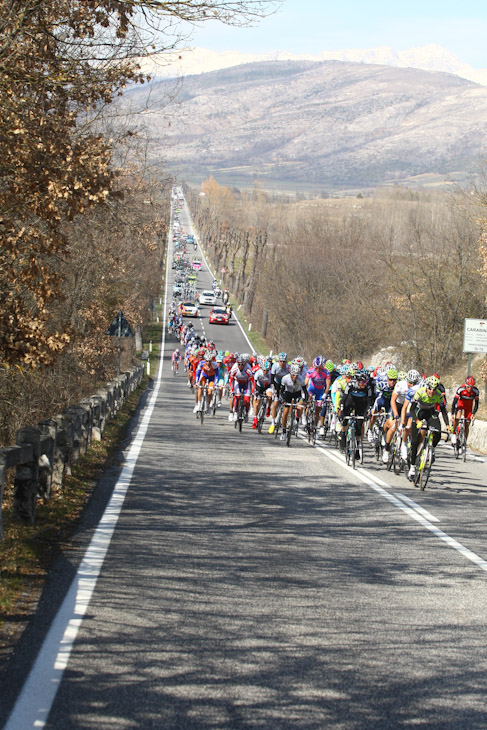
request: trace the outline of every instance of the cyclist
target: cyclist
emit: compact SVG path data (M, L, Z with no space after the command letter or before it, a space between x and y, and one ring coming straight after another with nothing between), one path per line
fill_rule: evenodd
M474 419L479 406L479 391L475 384L475 378L472 376L468 376L463 384L456 390L451 407L452 425L452 445L456 445L456 430L458 426L459 418L462 412L465 419L465 441L468 437L470 424Z
M250 399L253 377L251 366L245 360L243 356L239 355L229 374L229 382L231 391L229 421L233 421L237 420L237 413L234 409L237 396L244 396L244 401L247 421L248 417L248 412L250 405Z
M181 362L181 354L179 348L176 348L173 353L171 359L172 365L175 375L178 371L180 362Z
M280 394L282 378L290 372L290 367L287 363L287 355L284 351L278 354L278 362L274 363L271 369L272 383L275 392L274 399L271 410L271 424L269 428L269 432L270 434L274 433L275 427L275 420L277 412L279 396Z
M391 411L384 425L385 439L385 445L382 458L384 463L388 462L391 441L397 428L402 430L401 423L401 415L403 406L407 395L411 388L419 382L421 376L417 370L411 369L411 371L398 373L398 380L394 388L391 398Z
M279 440L285 440L287 435L286 430L288 416L291 405L306 396L306 390L304 382L304 376L300 375L300 364L293 362L290 367L289 372L282 377L280 385L282 392L285 405L283 409L282 424L282 432ZM304 407L302 406L297 408L296 420L299 420Z
M444 393L438 388L439 380L436 376L429 376L424 385L419 387L412 398L411 405L411 415L412 419L411 432L411 464L408 476L410 480L414 480L416 473L416 459L422 425L422 421L426 421L427 425L437 429L433 438L433 459L434 457L434 450L440 439L441 435L439 418L436 408L439 406L443 419L448 430L450 430L448 414L446 408L444 400Z
M396 369L392 367L388 367L385 374L378 379L376 386L378 393L372 408L371 417L369 422L367 435L370 443L374 443L373 427L381 409L384 409L388 414L391 409L391 399L397 380L398 374Z
M206 351L203 358L200 362L197 369L195 379L196 387L196 403L193 412L195 413L202 408L202 398L203 388L206 383L208 386L208 403L211 403L213 392L213 388L218 379L218 367L216 363L213 359L213 352L209 351Z
M272 401L273 394L271 370L271 364L270 360L264 358L259 369L254 372L254 379L255 387L253 404L254 416L252 428L257 430L258 420L257 416L261 398L267 398L267 405L266 416L270 415L270 408Z
M218 396L217 407L221 407L222 403L223 391L224 385L228 377L228 373L227 368L224 362L225 357L222 351L219 351L215 359L218 367L218 382L217 380Z
M312 362L313 367L309 369L306 375L305 382L309 396L315 396L315 425L317 425L322 403L328 394L331 384L331 377L329 371L324 366L324 358L318 355Z
M362 369L356 373L355 377L348 382L344 391L339 390L339 417L342 424L340 446L341 451L345 451L346 441L346 433L349 417L353 409L356 416L363 417L362 423L361 427L357 430L357 447L358 447L361 441L364 429L366 413L370 404L370 390L368 386L368 378L365 371ZM359 448L356 449L356 458L360 458Z

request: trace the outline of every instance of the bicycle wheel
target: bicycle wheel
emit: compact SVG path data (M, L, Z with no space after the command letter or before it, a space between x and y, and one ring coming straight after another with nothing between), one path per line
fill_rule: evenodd
M240 402L241 399L240 396L237 396L236 398L237 402L236 407L235 409L235 401L234 404L234 413L238 414L237 415L237 419L235 420L234 421L234 428L237 429L238 425L238 418Z
M456 435L456 441L453 447L455 460L456 459L458 459L460 455L461 448L460 443L460 427L458 427Z
M397 453L398 447L398 435L396 430L391 441L388 459L386 466L387 470L391 471L395 463L396 459L398 455Z
M432 457L433 455L432 450L432 446L428 444L426 452L424 463L424 468L422 469L419 487L422 492L425 489L430 475L432 464Z
M398 437L397 441L396 452L394 458L393 468L396 475L399 475L403 469L404 463L403 459L401 455L401 451L402 439Z
M345 451L346 464L349 465L350 463L351 456L350 443L350 437L351 435L349 430L347 433Z
M465 463L466 460L467 448L465 431L465 427L463 424L460 429L461 449L462 458Z
M266 414L266 400L263 398L261 398L258 413L257 429L259 434L262 432L262 428L265 420Z
M352 466L355 470L356 460L356 434L355 429L353 426L350 431L350 441L349 443L351 451L351 456Z
M294 427L295 415L295 410L291 405L291 411L287 426L286 443L288 447L290 446L291 438L293 431Z
M282 419L282 405L281 403L278 407L277 414L276 412L275 426L274 435L276 439L277 437L281 427Z
M243 397L240 398L238 413L238 424L239 432L241 432L244 418L245 403Z
M206 410L206 391L204 391L203 394L201 403L201 410L199 411L200 415L200 423L202 426L204 419L204 414Z

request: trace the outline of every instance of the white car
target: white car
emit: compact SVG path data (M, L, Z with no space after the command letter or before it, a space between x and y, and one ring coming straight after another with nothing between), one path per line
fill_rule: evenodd
M205 290L200 294L199 299L200 306L202 304L213 305L217 304L217 300L215 295L213 291L211 290Z

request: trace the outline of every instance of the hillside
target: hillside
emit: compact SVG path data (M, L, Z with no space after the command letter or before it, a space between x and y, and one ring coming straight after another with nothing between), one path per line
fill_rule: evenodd
M184 78L178 91L176 104L165 106L165 101L174 91L174 81L156 80L150 86L150 103L138 120L150 130L152 160L159 160L179 174L204 177L208 174L243 182L257 176L262 180L281 180L327 185L375 185L425 174L447 176L453 173L468 175L478 162L483 150L487 129L487 88L450 74L413 69L330 61L321 62L284 61L248 64ZM127 91L124 97L125 109L143 109L147 100L147 86Z

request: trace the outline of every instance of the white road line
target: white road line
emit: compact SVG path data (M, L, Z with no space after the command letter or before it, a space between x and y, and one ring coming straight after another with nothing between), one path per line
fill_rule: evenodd
M433 515L427 510L419 505L413 500L407 496L401 493L395 493L395 495L418 512L420 514L431 522L440 522L439 518Z
M391 488L390 485L384 482L374 475L368 474L365 468L361 467L354 469L346 464L339 456L320 444L314 445L328 458L348 471L391 503L407 514L449 546L458 552L466 559L473 563L482 570L487 572L487 562L485 560L437 527L414 507L414 508L386 490ZM304 436L298 437L304 439ZM433 517L435 521L438 519Z
M25 730L44 727L69 660L73 645L92 596L107 552L111 541L148 427L161 385L165 342L165 326L162 331L160 362L155 388L144 414L136 435L130 447L122 472L107 506L65 598L45 638L38 655L6 724L4 730ZM167 255L164 314L164 323L166 318L169 259Z

